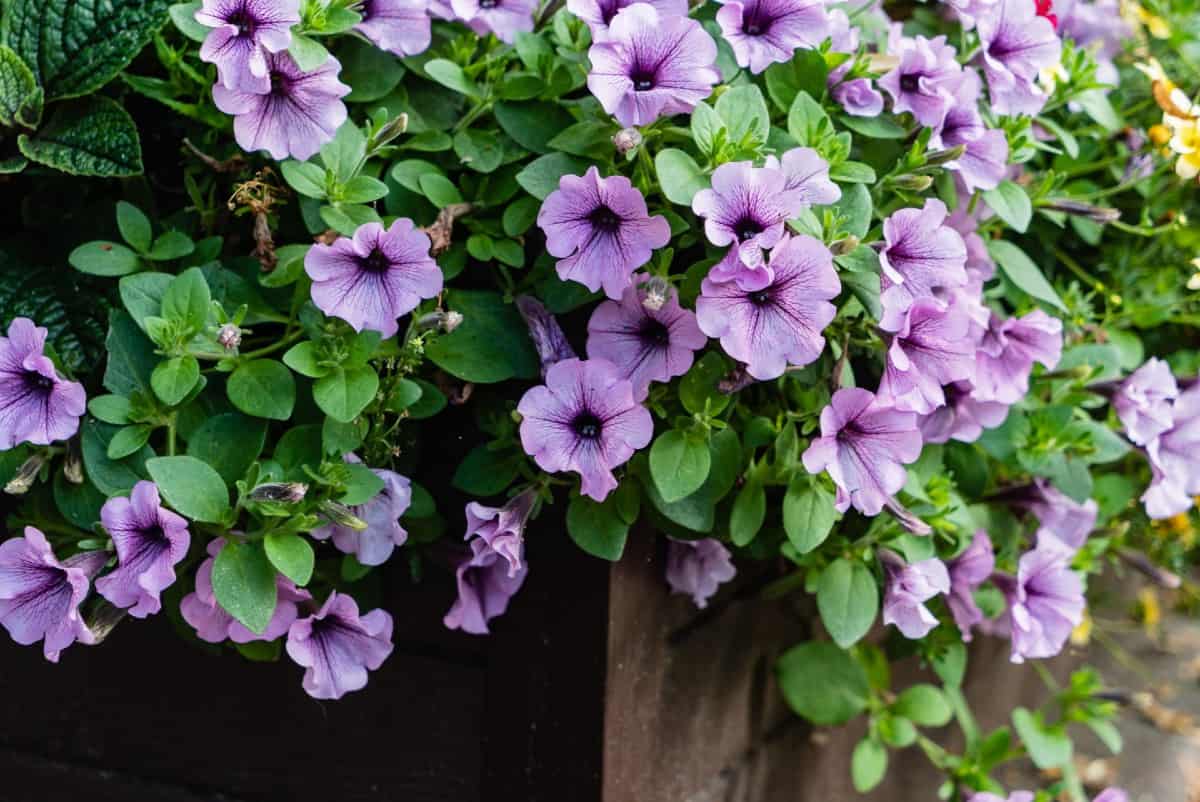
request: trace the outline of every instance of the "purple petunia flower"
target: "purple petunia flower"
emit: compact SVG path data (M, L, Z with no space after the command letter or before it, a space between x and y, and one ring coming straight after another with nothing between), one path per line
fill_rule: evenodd
M1027 552L1020 558L1016 578L996 574L994 580L1005 593L1009 606L1007 615L1012 643L1011 659L1015 664L1030 659L1053 657L1061 651L1074 627L1082 622L1085 605L1082 580L1070 567L1071 553L1058 547L1039 544L1037 548Z
M720 585L733 579L737 572L728 549L716 539L682 540L668 537L668 549L665 577L673 593L690 595L696 607L703 609L707 606L709 598L716 593Z
M644 2L655 7L662 16L688 16L688 0L567 0L566 7L573 14L581 19L588 25L594 42L602 41L607 37L609 25L617 13L635 2Z
M693 354L707 343L707 337L699 328L694 313L681 307L675 292L668 288L668 296L661 307L655 310L648 309L644 302L646 291L630 285L619 302L607 301L597 306L588 323L588 357L609 360L633 385L635 401L646 400L651 382L668 382L671 378L685 374L693 363Z
M1073 40L1077 47L1090 51L1097 63L1096 80L1100 83L1115 86L1119 81L1119 75L1114 60L1121 52L1125 41L1135 34L1121 13L1121 6L1118 0L1098 0L1091 2L1084 0L1055 0L1053 9L1058 20L1057 30L1061 37Z
M529 570L523 559L524 542L519 532L514 537L500 528L505 525L499 521L494 530L485 529L472 531L471 514L468 509L468 528L469 550L456 566L457 596L451 608L444 617L443 622L448 629L459 629L470 634L480 635L489 634L488 622L504 613L513 597L520 590Z
M42 639L44 656L51 662L57 662L61 652L76 641L86 644L95 643L95 638L77 609L88 593L90 580L102 569L109 557L105 551L84 552L62 561L57 559L43 533L34 527L26 527L23 537L9 539L0 545L0 623L17 643L28 646Z
M350 87L339 81L340 63L332 57L312 72L302 72L290 54L284 53L266 55L269 86L264 94L228 88L219 83L213 86L213 101L221 111L235 116L234 127L236 141L247 152L266 150L276 161L290 157L303 161L317 153L321 146L333 140L338 128L347 120L347 110L341 98L350 92Z
M917 300L906 313L901 329L891 338L885 369L878 393L879 401L900 410L928 414L947 402L942 386L958 381L970 380L974 372L975 345L968 336L969 320L965 311L957 304L945 305L934 299L923 298Z
M622 126L645 126L661 117L689 112L711 92L712 86L721 80L715 67L717 45L698 22L687 17L665 14L652 5L640 2L621 9L611 21L607 40L593 43L588 54L592 67L587 80L589 89L607 113L615 116Z
M0 337L0 451L11 449L22 442L43 445L70 438L78 431L80 417L86 412L86 394L82 384L65 380L58 374L52 361L44 353L48 329L36 326L29 318L17 317L10 323L6 337Z
M1129 802L1129 796L1125 790L1117 788L1109 788L1101 792L1092 802Z
M378 331L386 338L398 332L398 319L413 310L421 300L435 297L443 288L443 274L430 255L430 240L424 232L415 229L413 222L407 218L397 218L386 231L380 223L371 222L358 226L352 238L340 238L331 245L314 244L305 256L305 271L312 280L311 297L316 306L328 315L341 318L357 331L366 329Z
M889 34L888 53L899 59L899 65L878 80L879 86L891 96L895 113L911 112L922 125L933 127L940 126L954 101L954 92L962 76L962 68L957 59L954 47L946 43L946 36L940 36L930 39L923 36L909 37L902 36L897 25Z
M1170 429L1173 423L1172 403L1179 394L1178 386L1169 366L1158 358L1152 357L1119 385L1112 399L1112 405L1123 425L1127 435L1133 443L1144 446L1157 436Z
M408 510L412 498L411 483L409 479L390 470L372 468L372 472L383 482L383 488L363 504L350 508L353 515L368 525L362 532L335 522L314 529L310 534L319 541L332 537L334 545L344 554L353 554L360 564L368 566L381 565L390 558L395 547L407 542L407 531L399 524L399 518ZM361 460L354 454L346 454L345 461L352 464L361 464Z
M988 85L990 103L998 113L1006 115L1024 114L1031 115L1039 113L1048 95L1037 83L1040 71L1060 63L1062 45L1051 21L1038 15L1034 0L999 0L995 9L979 18L976 23L981 45L979 56Z
M914 414L879 405L874 394L861 388L843 388L834 393L830 404L820 413L821 436L813 439L802 458L806 469L813 475L826 469L837 486L837 509L843 512L852 505L866 516L878 515L890 498L904 486L908 475L904 465L915 461L920 455L922 442Z
M974 591L990 578L995 569L995 556L991 540L983 529L976 532L970 546L949 563L950 590L946 601L953 618L961 633L964 641L972 641L972 629L985 619L973 596Z
M511 45L519 32L532 32L534 25L534 13L537 7L537 0L450 0L450 4L456 16L465 22L477 35L484 36L491 32L501 41Z
M994 13L998 0L944 0L945 4L952 8L964 30L969 30L975 27L976 21L981 16Z
M602 288L610 299L619 299L630 284L632 273L651 259L653 250L664 246L670 241L670 228L664 216L649 216L643 195L623 176L601 177L595 167L590 167L583 176L565 175L559 180L559 188L545 198L536 220L546 235L546 250L558 259L557 272L561 279L579 282L594 292Z
M938 293L947 289L964 286L967 280L965 269L966 247L960 235L946 224L947 209L939 199L927 199L923 207L900 209L887 218L883 225L885 245L880 254L883 316L880 326L889 331L897 331L903 324L904 315L916 299L938 297Z
M869 78L858 78L847 81L843 78L849 72L858 53L860 44L860 29L852 24L844 10L839 8L828 11L830 44L830 52L848 54L851 58L831 70L827 77L827 86L831 91L833 99L851 116L877 117L884 111L884 98Z
M511 579L524 570L523 560L524 542L523 533L536 499L536 493L532 490L527 490L512 499L501 508L488 507L477 502L469 502L465 508L467 523L465 539L469 541L474 537L481 539L490 549L504 558L508 565L508 575Z
M1028 393L1030 372L1034 363L1038 362L1048 369L1053 369L1061 358L1062 340L1062 322L1038 309L1017 318L1009 318L1002 321L994 314L979 346L973 396L977 400L1015 404Z
M515 304L525 323L541 364L541 373L543 377L552 365L562 360L578 358L574 350L554 315L548 311L542 303L531 295L523 295L515 298Z
M832 97L850 116L877 117L884 111L884 98L868 78L858 78L838 83L832 90Z
M1072 553L1082 548L1088 536L1095 527L1098 515L1098 506L1096 500L1088 499L1081 504L1060 491L1047 479L1037 476L1032 483L1007 489L995 495L996 500L1004 501L1013 507L1032 516L1039 523L1038 536L1039 545L1045 542Z
M523 448L543 470L550 472L572 471L581 475L581 494L602 502L617 485L613 470L650 442L653 432L653 423L649 411L635 401L633 385L614 364L602 359L580 360L572 359L558 362L547 370L545 384L530 389L522 397L517 408L523 419L520 425L520 435Z
M217 65L220 83L229 90L264 94L272 88L267 54L280 53L291 44L291 27L301 22L299 0L203 0L202 6L195 14L196 21L214 29L206 37L200 49L200 60Z
M994 188L1005 178L1009 150L1007 140L1002 131L987 128L978 109L978 101L981 90L981 82L976 72L969 70L964 72L957 86L952 92L953 102L946 114L942 124L930 139L930 148L937 150L962 146L966 149L960 157L946 163L947 169L958 171L968 192L972 193L977 189L985 190Z
M1007 417L1009 405L991 401L978 401L973 396L973 386L968 382L957 382L946 386L943 390L946 399L945 404L919 419L919 427L924 441L928 443L945 443L952 439L961 442L970 443L976 441L981 435L983 430L994 428L1002 424Z
M929 610L924 603L940 594L948 594L951 590L951 580L945 564L941 560L934 558L907 564L896 554L886 549L880 549L879 556L885 570L887 582L883 604L883 625L895 625L904 636L910 639L919 639L924 637L938 625L938 620Z
M754 290L743 289L735 282L719 283L708 277L703 281L696 305L698 327L709 336L719 338L726 353L745 364L747 372L757 380L767 380L782 376L788 365L801 366L812 362L820 355L825 342L822 332L836 316L836 309L829 301L839 295L840 287L830 252L820 241L808 236L800 235L783 240L771 251L770 266L774 279L768 286Z
M965 268L967 276L967 286L982 288L983 283L994 278L996 267L983 239L978 233L978 219L976 215L968 213L964 205L960 205L945 221L946 225L955 230L963 239L966 249L966 257ZM986 328L986 319L983 323Z
M969 802L1034 802L1035 796L1034 792L1022 791L1014 791L1006 797L1002 797L997 795L985 792L975 793L970 797Z
M225 545L225 538L216 538L207 545L207 557L196 571L195 590L181 600L180 611L185 621L195 629L198 638L209 643L221 643L227 639L237 643L247 643L257 641L273 641L283 636L298 616L298 603L311 600L311 595L281 574L276 575L277 600L273 615L262 635L255 633L236 620L218 604L212 584L212 575L215 559Z
M829 164L814 148L799 147L786 150L780 159L773 155L768 155L765 160L765 168L782 171L785 179L784 189L790 193L798 193L799 201L806 206L832 204L841 198L841 189L829 178Z
M365 687L369 672L378 669L393 650L392 639L393 619L385 610L377 609L360 616L358 606L353 597L333 591L318 612L306 618L296 619L287 632L286 651L293 661L306 669L302 683L304 690L315 699L339 699L345 694Z
M823 0L719 0L724 4L715 16L724 37L732 48L738 65L756 74L763 72L770 64L790 61L797 48L817 48L830 33L830 23L825 10Z
M186 519L161 506L157 485L149 481L139 481L133 488L129 498L110 498L102 507L100 513L103 526L113 540L118 556L118 568L95 582L97 592L117 608L127 609L130 615L140 619L161 610L160 593L176 581L174 566L186 557L191 542Z
M1148 516L1156 519L1169 517L1188 511L1193 505L1193 497L1200 493L1200 384L1194 384L1176 398L1172 408L1173 426L1149 442L1145 448L1154 474L1151 484L1142 497Z
M416 55L425 51L431 43L431 27L426 0L361 0L358 9L363 18L354 28L378 47L401 57Z

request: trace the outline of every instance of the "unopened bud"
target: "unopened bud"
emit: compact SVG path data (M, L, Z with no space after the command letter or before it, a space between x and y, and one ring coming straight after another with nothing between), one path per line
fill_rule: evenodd
M452 332L460 326L464 322L464 317L460 312L450 310L445 313L441 326L443 332L448 334Z
M65 479L72 484L82 484L84 480L84 475L80 443L79 438L73 438L68 442L67 451L63 465L63 474Z
M1045 203L1044 208L1074 216L1084 217L1102 225L1116 221L1120 218L1120 211L1114 208L1102 207L1083 202L1067 199L1055 199Z
M88 629L94 637L93 645L101 643L126 616L126 610L117 607L102 599L96 603L85 617L85 622Z
M1117 551L1122 560L1148 578L1154 583L1167 589L1178 589L1182 584L1182 580L1178 575L1153 563L1147 556L1132 549L1123 548Z
M4 492L11 495L22 495L30 490L46 461L46 453L39 451L30 456L18 469L16 473L4 487Z
M966 146L962 144L946 149L929 153L926 156L926 164L931 166L942 165L952 162L962 157L966 150Z
M925 175L905 174L892 179L892 183L897 189L919 192L925 191L932 186L933 180L930 176Z
M334 523L360 532L368 529L368 524L353 514L352 510L344 504L330 500L324 500L319 506L320 511Z
M662 309L669 297L670 286L664 278L657 276L653 276L644 285L644 296L642 300L643 307L650 312L656 312Z
M636 128L624 128L612 137L613 143L618 153L622 155L626 155L630 153L640 146L643 140L642 136Z
M830 250L834 256L839 256L847 254L855 250L861 242L859 238L853 235L851 235L831 243Z
M219 345L226 351L230 352L235 350L240 346L242 337L240 328L232 323L228 323L221 326L219 330L216 338Z
M416 327L417 331L425 331L436 330L446 333L452 332L463 322L464 318L462 314L458 312L438 309L423 316L417 320Z
M551 366L560 361L575 358L576 355L556 319L540 302L531 296L523 295L516 298L516 305L527 326L541 363L543 377Z
M885 503L886 510L896 518L903 527L914 535L927 536L931 534L933 530L929 525L893 498Z
M248 499L257 502L271 502L287 504L294 504L304 499L308 489L307 485L297 482L284 482L282 483L268 483L256 486L248 495Z
M402 113L384 125L376 134L374 138L375 144L378 147L386 145L404 133L407 129L409 119L407 113Z

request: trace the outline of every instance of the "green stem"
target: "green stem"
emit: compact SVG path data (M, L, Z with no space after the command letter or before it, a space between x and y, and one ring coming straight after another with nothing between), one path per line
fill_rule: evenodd
M1071 257L1058 247L1054 247L1053 251L1057 259L1065 265L1078 277L1090 286L1097 291L1103 292L1105 288L1104 284L1086 271Z
M177 447L176 436L176 414L172 413L169 419L167 427L167 451L169 456L175 456Z

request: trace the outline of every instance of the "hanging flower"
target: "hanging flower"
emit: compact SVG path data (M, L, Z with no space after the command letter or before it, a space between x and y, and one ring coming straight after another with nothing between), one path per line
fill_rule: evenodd
M732 48L738 65L756 74L761 73L773 63L789 62L797 48L813 49L819 46L829 34L830 26L822 0L722 0L723 4L715 16L723 35Z
M883 604L883 625L894 625L908 639L921 639L930 633L940 622L924 604L935 596L950 593L951 581L945 565L941 560L934 558L907 564L896 554L886 549L881 549L878 554L886 573L886 589Z
M943 388L946 401L944 405L919 418L919 428L925 443L945 443L952 439L961 442L970 443L978 440L984 429L994 428L1002 424L1008 415L1009 406L998 402L976 400L973 396L973 386L968 382L955 382Z
M286 651L292 660L306 669L302 684L305 691L315 699L339 699L345 694L365 687L369 671L377 670L393 650L392 640L393 620L387 612L378 608L360 617L358 606L353 597L333 591L319 611L308 617L296 620L287 631Z
M1036 476L1031 484L1010 489L997 494L997 498L1032 516L1038 523L1038 543L1048 542L1072 553L1082 548L1088 536L1095 527L1098 515L1098 503L1093 499L1088 499L1081 503L1062 493L1049 480Z
M851 57L830 71L827 77L827 85L831 90L832 97L850 116L877 117L884 111L884 98L869 78L858 78L847 81L843 79L850 70L860 48L860 30L858 26L852 25L845 11L836 7L828 12L830 27L830 52L845 54Z
M213 29L205 38L199 53L201 60L216 65L221 84L229 90L262 94L271 90L267 55L283 52L291 43L291 27L300 23L300 0L203 0L202 7L194 13L196 21Z
M883 230L885 244L880 254L883 316L880 326L889 331L897 331L903 324L904 315L917 298L935 298L944 290L965 285L967 278L964 267L966 260L966 248L961 236L946 224L948 210L940 200L928 198L922 208L905 208L894 213L884 221Z
M1173 423L1172 403L1180 392L1169 365L1153 356L1119 385L1112 399L1112 405L1130 440L1138 445L1145 445L1154 438L1171 428Z
M981 84L978 74L973 71L965 71L952 93L953 101L941 125L930 139L930 148L935 150L946 149L962 146L965 150L959 158L944 163L946 167L959 173L969 194L977 190L994 189L1005 177L1009 152L1007 140L1003 131L987 128L978 109Z
M541 364L541 372L543 377L552 365L562 360L578 358L574 350L554 315L548 311L542 303L531 295L522 295L515 300L515 304L525 323Z
M990 578L995 569L995 557L992 544L987 532L981 529L976 532L970 546L949 563L950 590L947 596L947 604L964 641L972 641L972 629L984 620L984 615L976 603L973 595L974 591Z
M501 508L488 507L477 502L469 502L465 508L467 527L465 539L480 538L493 551L505 559L508 565L508 575L511 579L523 570L524 530L536 499L535 491L527 490L512 499Z
M360 0L358 10L363 19L353 27L378 47L400 57L416 55L425 51L431 43L431 25L425 0Z
M669 538L665 577L673 592L691 596L696 607L703 609L707 606L709 598L716 593L720 585L733 579L737 572L732 562L729 550L716 539L682 540Z
M83 385L63 379L44 352L48 329L37 326L28 318L16 317L10 323L6 337L0 337L0 451L8 450L24 442L43 445L70 438L78 431L80 417L86 412L86 396Z
M512 599L524 583L529 568L524 561L523 529L533 502L533 492L527 492L499 510L469 504L467 508L469 550L458 563L456 570L458 596L442 622L449 629L459 629L470 634L489 634L488 622L504 613Z
M909 37L900 36L898 28L893 28L888 43L889 54L899 59L899 64L878 80L879 86L891 96L895 113L911 112L922 125L930 127L940 126L954 101L954 91L962 77L962 69L953 46L947 44L945 35L929 39L923 36Z
M130 615L140 619L161 610L160 593L176 581L175 566L186 557L191 542L186 519L161 506L158 487L151 481L139 481L133 488L129 498L115 497L105 502L100 511L101 521L117 549L118 568L96 581L96 591L116 607L128 610Z
M433 298L443 289L443 274L430 255L430 239L424 232L415 229L413 222L407 218L397 218L387 230L379 223L369 222L358 227L352 238L339 238L330 245L315 243L305 256L305 271L313 281L311 293L314 304L328 315L343 319L357 331L366 329L378 331L386 338L397 334L399 318L415 309L422 299Z
M1200 493L1200 384L1194 384L1178 396L1172 406L1173 427L1148 442L1146 449L1153 473L1152 482L1142 497L1148 516L1155 519L1167 518L1186 512L1193 506L1193 497Z
M588 25L594 42L602 41L607 37L609 25L618 12L636 2L643 2L655 7L661 16L677 16L686 17L688 13L688 0L567 0L566 4L568 11L581 19Z
M398 520L409 508L412 498L411 483L408 478L389 470L372 468L372 472L383 482L383 488L363 504L350 507L351 513L366 524L366 529L360 530L335 522L314 529L310 535L319 540L333 539L333 543L342 553L354 555L360 564L368 566L381 565L390 558L395 547L405 544L408 534ZM354 454L346 454L345 461L352 464L361 464L361 460Z
M1063 648L1072 630L1082 622L1085 606L1082 580L1070 567L1071 554L1066 550L1040 545L1020 557L1016 579L997 575L995 579L1005 593L1009 606L1007 613L1012 643L1011 662L1021 663L1028 659L1055 657Z
M477 35L484 36L491 32L501 41L511 45L519 32L532 32L534 25L534 14L538 5L536 0L449 0L457 18L463 20Z
M1062 346L1062 322L1038 309L1020 317L1001 320L994 315L980 343L977 354L973 396L976 400L995 401L1010 405L1018 402L1028 393L1030 372L1035 361L1052 370L1059 362Z
M979 18L977 28L982 48L979 56L987 82L991 106L1001 115L1032 115L1039 113L1047 98L1046 92L1036 83L1040 72L1058 64L1061 58L1062 44L1050 20L1038 15L1035 0L1000 0L994 11Z
M945 305L933 299L923 298L917 300L906 313L901 329L890 339L884 375L878 393L880 403L887 403L900 410L928 414L946 403L943 385L970 379L974 374L975 345L968 336L969 320L965 311L958 305Z

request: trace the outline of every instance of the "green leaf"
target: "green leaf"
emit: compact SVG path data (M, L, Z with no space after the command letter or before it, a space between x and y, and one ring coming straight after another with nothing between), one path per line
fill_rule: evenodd
M910 687L901 693L891 708L894 713L910 720L919 726L930 727L940 727L948 724L953 715L953 710L944 693L934 686L927 684L921 684Z
M609 122L587 120L571 125L554 136L547 145L550 149L590 158L603 158L613 151L612 135L614 126ZM693 114L693 125L696 118Z
M732 86L719 96L714 109L723 121L731 142L739 143L748 137L753 143L766 143L770 125L770 114L761 91L755 84Z
M879 607L878 588L870 571L863 563L842 558L835 561L822 571L818 582L817 599L821 619L834 642L843 648L848 648L862 638L872 626Z
M321 160L328 172L332 174L338 183L345 183L356 175L367 154L367 140L361 129L351 120L347 120L338 129L333 139L321 147L320 152Z
M230 376L227 383L227 393L230 400L237 409L252 416L276 420L286 420L290 418L294 406L296 393L295 381L290 371L282 363L272 360L260 359L241 364Z
M907 135L907 130L889 117L881 115L876 117L861 117L849 115L838 116L838 122L848 129L871 139L904 139Z
M692 157L684 151L672 148L668 148L659 152L655 158L655 167L664 195L673 203L690 207L694 194L709 187L708 179Z
M826 78L828 69L820 52L814 49L798 49L790 62L773 64L766 70L765 77L768 94L781 112L789 111L797 95L802 92L818 96L825 91Z
M329 52L324 45L312 37L293 32L291 42L288 48L288 52L294 59L301 72L310 72L325 64L330 56Z
M1020 289L1037 299L1048 303L1061 311L1066 311L1066 306L1035 263L1017 246L1005 240L988 240L987 249L1004 274Z
M138 132L132 119L122 107L108 97L93 96L58 105L47 123L32 135L21 134L18 138L18 146L22 154L30 160L73 175L108 177L126 177L140 174L143 169Z
M1120 113L1113 107L1106 91L1102 89L1092 89L1075 95L1073 99L1091 118L1107 131L1111 133L1119 132L1124 126L1124 122Z
M43 95L31 70L14 51L0 44L0 127L10 128L20 125L30 129L36 128L41 119Z
M127 396L136 391L151 392L150 377L158 361L153 345L126 312L118 311L111 315L108 334L105 343L107 358L103 384L110 392Z
M805 478L797 477L790 483L783 502L783 518L785 531L790 542L802 555L810 552L825 541L838 517L833 496L820 485L812 484Z
M964 678L967 660L967 650L963 643L953 642L946 646L933 656L931 663L933 670L946 686L955 688L960 687Z
M866 709L869 692L867 676L861 665L845 651L826 641L810 641L790 649L781 656L777 664L778 681L786 701L793 711L817 725L841 725Z
M122 276L136 272L140 266L137 254L123 245L106 241L92 241L79 246L72 251L68 257L68 261L75 269L87 274L110 277Z
M195 20L195 13L201 9L202 5L201 0L194 0L194 2L177 3L170 6L169 15L176 28L188 38L196 42L203 42L212 29Z
M143 448L135 454L120 460L113 460L107 456L108 446L118 431L116 427L85 420L81 427L81 449L87 478L101 492L110 497L127 493L139 481L145 478L145 461L154 454L149 448Z
M693 110L690 119L690 128L693 140L704 155L713 155L717 145L717 138L725 128L725 124L720 115L710 106L701 100Z
M352 87L352 91L343 99L347 102L366 103L382 100L395 89L405 74L404 66L393 54L355 37L346 36L338 40L338 58L342 68L338 79Z
M452 479L452 485L466 493L477 496L488 496L500 494L518 476L523 460L522 455L511 449L494 450L484 446L477 446L469 452L456 469Z
M147 470L170 506L181 514L194 520L209 523L221 523L229 510L229 500L227 487L221 477L211 466L192 456L169 456L150 459L146 462Z
M91 531L100 518L100 510L108 499L93 484L86 482L76 485L66 479L62 471L55 473L53 481L53 493L55 504L66 520L86 531ZM0 479L6 482L7 478L0 475ZM83 543L78 543L79 547L83 547Z
M194 332L202 331L206 325L212 299L209 286L200 268L192 267L173 279L164 292L161 308L161 316L168 320L182 324Z
M147 317L160 315L163 298L174 277L168 274L155 272L143 272L126 276L119 281L119 292L122 302L133 319L141 327L143 320Z
M168 3L164 0L10 0L4 24L7 42L31 69L49 100L85 95L94 92L113 78L129 64L167 19Z
M788 112L787 125L788 133L801 145L817 147L826 131L832 131L832 124L823 108L806 92L798 92Z
M1027 230L1032 217L1032 203L1028 195L1022 187L1009 180L1005 180L994 188L983 192L983 199L994 212L1013 229L1021 233Z
M523 234L530 228L536 220L540 205L535 198L522 196L506 206L502 219L502 226L505 233L511 237L517 237Z
M463 130L454 136L453 145L456 154L464 165L480 173L491 173L501 165L504 157L503 145L494 134L484 131Z
M422 379L416 379L412 381L422 390L418 399L408 405L406 409L409 418L415 420L427 419L434 416L443 410L449 402L443 392L434 385Z
M536 159L524 167L516 176L517 183L531 195L542 201L558 188L560 178L564 175L581 175L588 168L588 161L565 153L549 153Z
M660 435L652 445L649 456L649 464L651 475L663 500L669 503L680 500L698 490L707 478L711 465L711 456L707 443L693 438L678 430L671 430Z
M268 533L263 540L265 554L275 569L301 587L307 585L312 576L315 560L313 548L306 539L295 533L286 532L282 533Z
M830 179L840 183L875 184L877 178L875 170L865 163L853 161L847 161L834 166L830 171Z
M460 66L445 59L433 59L425 64L425 72L436 82L458 93L477 99L481 97L481 91L478 86L467 77Z
M176 406L192 391L200 377L200 368L197 359L190 355L170 358L158 364L151 375L151 386L156 396L167 406Z
M367 366L345 368L340 367L330 374L316 381L313 386L313 397L318 407L333 419L343 423L353 421L374 399L379 387L379 379L374 369Z
M427 345L426 353L435 364L462 380L478 383L494 383L513 378L533 378L539 374L539 362L522 320L514 305L505 302L498 293L475 290L457 290L448 295L448 308L463 314L463 322L451 333L438 337Z
M332 368L326 365L320 364L320 352L316 343L309 341L304 341L291 347L282 357L284 364L301 375L312 378L320 378L329 374Z
M868 737L859 741L852 753L851 764L851 776L855 790L861 793L867 793L879 785L886 773L888 762L888 755L886 747L878 741Z
M235 412L228 412L208 418L189 436L186 453L210 465L226 483L231 484L245 476L247 471L259 456L264 446L266 431L265 421L248 417Z
M567 111L558 104L534 101L526 102L501 101L495 105L494 112L496 120L505 133L522 147L535 153L544 154L551 152L550 141L572 125L575 121Z
M91 415L107 423L119 425L130 423L131 405L129 399L119 395L104 395L90 399L88 403L88 410Z
M107 457L111 460L120 460L139 451L146 445L153 430L151 426L139 424L124 427L116 431L109 443L106 452Z
M567 529L572 540L587 553L605 560L616 561L621 558L630 526L619 516L614 492L602 503L583 496L573 497L569 503L567 513Z
M178 231L167 231L158 238L145 258L155 261L168 261L182 258L191 254L195 249L195 244L188 236Z
M456 186L447 177L437 174L422 175L419 181L422 193L437 207L443 208L449 205L462 202L463 198Z
M736 498L731 512L730 527L730 535L735 545L744 546L752 542L760 530L765 519L767 502L765 491L760 482L753 480L746 482Z
M151 223L148 217L137 207L125 201L119 201L116 205L116 212L118 227L124 240L138 252L144 252L150 249L153 237Z
M263 634L273 617L277 601L276 571L268 557L261 542L241 543L227 541L214 561L211 580L217 604L254 633Z
M306 197L322 200L327 197L326 188L326 170L320 166L311 162L300 162L293 160L287 160L280 165L280 169L285 181L300 194Z
M1040 713L1032 713L1023 707L1019 707L1011 714L1014 727L1035 765L1042 770L1057 768L1067 765L1072 758L1073 748L1072 741L1062 728L1047 726Z
M870 193L862 184L852 184L843 188L841 197L831 206L845 218L842 224L846 232L860 238L864 237L870 229L873 205Z
M693 414L719 415L731 401L731 395L719 392L718 383L727 371L727 366L720 354L710 351L694 364L681 381L679 387L680 399L687 411Z

